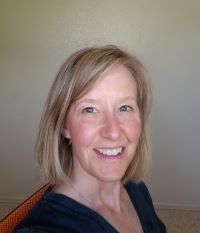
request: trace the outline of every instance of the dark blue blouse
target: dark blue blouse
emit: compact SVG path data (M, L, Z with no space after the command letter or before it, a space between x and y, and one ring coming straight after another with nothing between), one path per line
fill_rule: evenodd
M101 216L96 212L91 209L72 199L64 195L51 192L48 191L30 212L20 224L16 227L15 233L46 233L44 232L57 233L118 233L118 231ZM153 206L151 198L147 188L143 182L137 184L132 182L128 182L125 187L132 202L136 210L142 226L144 233L165 233L166 229L164 225L161 220L157 216Z

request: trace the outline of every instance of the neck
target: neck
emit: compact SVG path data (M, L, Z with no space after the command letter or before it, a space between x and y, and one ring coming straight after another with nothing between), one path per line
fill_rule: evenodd
M87 179L84 181L71 178L69 182L64 182L60 185L59 185L53 190L56 192L61 193L68 196L85 205L92 209L97 210L103 208L108 208L115 211L116 212L120 212L121 208L121 205L124 193L124 189L121 183L121 181L109 182L105 182L97 181L95 178L92 182L92 180L87 180Z
M114 208L117 212L120 211L120 207L122 196L123 191L122 193L123 188L121 184L121 182L114 182L110 183L104 183L96 187L95 192L94 190L93 196L95 197L96 203L98 207L99 208L103 207L107 207L114 210Z
M86 182L72 182L73 187L81 194L91 202L96 209L103 207L108 207L110 208L119 210L120 208L121 199L122 193L123 188L120 181L114 182L102 182L95 180L93 181L95 182L84 181Z

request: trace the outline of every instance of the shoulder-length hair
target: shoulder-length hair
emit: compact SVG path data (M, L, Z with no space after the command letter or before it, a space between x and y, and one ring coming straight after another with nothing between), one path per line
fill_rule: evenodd
M64 126L67 114L70 106L78 97L92 88L97 81L101 78L103 74L114 66L120 64L125 66L132 75L136 82L137 88L137 103L140 111L141 123L141 134L135 155L122 180L123 183L130 179L136 181L140 181L143 177L147 169L149 162L149 146L147 132L147 122L150 106L150 87L146 71L142 63L134 56L112 45L106 45L108 46L96 47L91 47L80 50L71 55L61 67L52 85L48 95L40 123L39 130L35 145L35 154L36 160L44 175L47 180L53 183L61 182L69 178L72 167L72 146L68 139L64 138L61 134L62 129Z

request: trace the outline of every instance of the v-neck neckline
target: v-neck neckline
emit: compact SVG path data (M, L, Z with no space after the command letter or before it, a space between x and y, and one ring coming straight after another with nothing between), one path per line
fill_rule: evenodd
M74 212L74 210L80 213L83 212L85 215L85 211L86 213L91 215L93 220L94 220L99 223L106 233L119 233L119 231L101 215L96 211L85 205L66 195L57 193L49 192L46 193L48 197L52 197L52 193L54 198L55 197L62 201L62 204L68 208L72 209ZM124 186L125 189L130 199L132 204L135 209L139 219L144 233L145 233L145 231L143 227L142 215L139 208L138 207L134 191L131 186L131 183L133 184L135 183L130 182L127 182ZM62 197L61 199L59 198ZM68 200L67 202L65 201Z

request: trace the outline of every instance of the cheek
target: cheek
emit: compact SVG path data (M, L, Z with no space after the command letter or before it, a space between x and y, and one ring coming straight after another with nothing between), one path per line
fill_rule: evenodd
M133 121L129 123L129 127L127 127L127 132L129 136L129 139L132 141L138 141L140 137L141 133L141 123L138 119L138 121Z
M83 122L77 121L78 122L72 121L74 122L70 122L69 127L69 129L72 141L75 145L77 145L81 146L81 145L85 146L89 145L94 137L94 127L89 127L88 124L84 124Z

